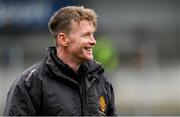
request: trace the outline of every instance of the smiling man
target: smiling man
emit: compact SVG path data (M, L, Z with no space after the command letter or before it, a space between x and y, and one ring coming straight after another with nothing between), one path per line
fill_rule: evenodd
M97 16L95 12L91 9L80 6L68 6L61 9L54 13L49 22L49 29L54 39L55 45L54 47L49 47L47 51L47 55L44 60L34 65L28 69L14 82L9 91L8 94L6 106L4 113L4 115L41 115L60 116L64 115L75 116L85 116L94 115L111 116L116 115L114 94L112 85L109 83L104 75L104 70L102 66L93 59L93 53L92 49L96 43L94 36L94 32L96 31L97 21Z

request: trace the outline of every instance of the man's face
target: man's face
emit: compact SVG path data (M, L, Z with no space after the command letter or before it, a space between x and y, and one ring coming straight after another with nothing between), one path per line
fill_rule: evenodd
M86 20L82 20L82 21L79 22L81 23L72 22L72 29L70 34L69 35L69 44L67 48L67 50L70 55L71 58L72 56L72 59L77 60L77 61L82 62L93 59L93 53L92 49L93 47L96 43L96 41L93 35L95 31L95 27L94 29L92 22L90 22Z

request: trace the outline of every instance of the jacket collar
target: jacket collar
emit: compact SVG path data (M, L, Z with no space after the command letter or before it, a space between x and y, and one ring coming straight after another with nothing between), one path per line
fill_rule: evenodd
M80 77L82 77L86 76L90 74L102 74L104 71L103 67L102 66L102 65L97 62L93 60L85 62L82 64L81 65L78 71L78 74L77 74L66 64L60 59L56 56L56 48L54 47L49 47L47 50L46 64L49 66L55 75L60 76L63 78L67 79L75 83L77 83L77 79Z

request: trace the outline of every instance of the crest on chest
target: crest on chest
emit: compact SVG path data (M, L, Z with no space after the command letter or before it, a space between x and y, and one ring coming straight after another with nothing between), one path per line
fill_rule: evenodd
M99 106L101 111L104 112L105 112L107 105L105 99L105 97L104 96L100 96L99 99Z

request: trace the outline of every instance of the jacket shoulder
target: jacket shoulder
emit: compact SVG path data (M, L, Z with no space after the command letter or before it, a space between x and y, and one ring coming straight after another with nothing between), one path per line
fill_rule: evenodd
M33 72L38 73L34 71L36 71L39 70L43 63L43 61L39 61L39 62L26 69L21 75L21 76L25 75L24 76L28 75L31 76Z
M38 63L34 65L26 70L15 80L11 86L9 92L8 90L6 105L4 113L4 115L33 115L36 113L36 109L34 108L38 108L40 104L41 88L41 84L40 86L41 81L40 81L38 76L39 74L40 67L42 64L42 62L38 62Z
M42 70L41 69L43 65L43 61L41 61L33 65L27 69L22 73L21 74L14 82L12 86L10 87L18 87L16 86L21 87L25 87L25 89L29 90L27 91L31 90L32 87L36 85L33 85L34 82L37 86L37 83L40 83L41 79L40 80L39 74L40 74Z

